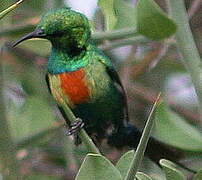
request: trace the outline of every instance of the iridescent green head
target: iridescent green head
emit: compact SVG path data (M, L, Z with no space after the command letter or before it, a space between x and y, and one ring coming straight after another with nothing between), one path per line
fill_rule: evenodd
M42 18L35 30L22 38L15 43L14 46L25 40L33 38L44 38L50 40L52 44L55 48L60 48L65 49L77 47L79 48L83 48L87 43L90 37L90 28L88 20L85 16L68 8L64 8L56 10L54 10L50 11L42 17Z

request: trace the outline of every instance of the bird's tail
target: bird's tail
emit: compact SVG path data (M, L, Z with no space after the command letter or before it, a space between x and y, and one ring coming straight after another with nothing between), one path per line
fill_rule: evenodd
M180 159L183 158L184 154L182 151L176 148L159 141L152 137L150 137L147 147L146 151L146 155L151 159L156 162L159 163L159 160L163 158L176 162ZM125 147L137 148L137 146L141 137L141 131L140 131L134 126L130 124L127 124L126 126L119 129L115 132L111 134L108 138L108 144L119 149Z

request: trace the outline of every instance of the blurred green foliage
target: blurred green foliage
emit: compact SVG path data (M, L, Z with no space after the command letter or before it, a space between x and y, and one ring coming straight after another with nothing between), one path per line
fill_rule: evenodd
M102 10L102 11L105 16L105 26L106 30L112 30L116 24L117 20L117 18L115 14L114 7L114 0L99 0L98 3L98 4Z
M162 159L160 162L161 166L162 166L164 171L165 171L166 177L167 180L185 180L185 177L182 172L177 169L176 168L175 164L170 161Z
M46 85L45 78L47 58L50 51L50 43L44 40L27 41L15 49L11 49L9 44L4 45L5 42L12 42L17 38L32 30L39 20L40 16L50 9L62 7L67 3L62 0L57 1L53 0L43 0L33 1L29 0L24 2L20 7L6 17L1 21L0 38L0 44L3 48L3 53L1 59L3 63L4 77L4 92L7 118L9 123L9 128L14 144L18 145L17 158L20 163L20 168L25 179L72 179L75 177L79 167L86 153L86 148L83 146L69 148L72 153L63 153L69 150L63 141L68 139L72 147L72 139L66 137L61 129L63 122L61 115L58 112L55 104L49 94ZM196 110L197 102L193 107L188 101L187 105L179 102L177 105L170 101L177 96L174 91L170 97L165 90L166 84L170 80L170 76L183 73L187 73L184 65L181 61L173 39L167 39L176 32L176 25L153 0L140 0L136 6L129 1L119 0L100 0L98 4L101 7L97 11L95 22L100 25L99 31L118 30L126 28L135 28L133 37L142 35L153 40L163 40L165 41L135 44L130 44L136 49L132 52L131 47L127 47L104 52L112 59L119 72L128 93L131 120L141 128L148 115L148 109L156 96L156 92L161 91L165 93L164 103L159 106L157 110L155 119L156 123L155 128L154 135L162 141L179 148L186 152L189 156L186 159L189 163L185 164L200 169L202 165L197 162L201 162L201 128L198 114ZM108 179L110 175L116 179L121 179L121 174L124 178L134 152L130 151L122 157L115 166L104 157L96 155L88 155L85 159L81 167L80 173L77 175L77 179L89 179L90 175ZM155 179L174 179L175 176L184 180L184 176L179 172L173 164L167 161L161 161L165 174L164 176L157 166L152 163L145 160L141 169L145 173ZM202 15L196 11L195 16L191 22L193 32L201 54L201 21ZM110 160L115 161L121 156L104 145L103 150ZM2 11L11 5L15 1L7 0L2 0L0 10ZM157 56L153 57L148 65L144 62L150 51L154 52L159 51ZM144 174L137 174L137 179L150 179ZM201 172L198 173L193 180L197 180L201 179ZM180 86L186 82L183 80L172 86ZM134 72L141 71L141 75L134 78ZM188 89L183 89L178 93L184 97L184 93ZM105 41L100 40L96 45L105 45ZM193 84L185 84L188 88L193 90ZM161 50L166 46L170 46L165 52ZM106 43L116 43L117 40L111 40ZM164 8L166 7L160 1L156 1ZM138 65L142 65L143 69L137 69ZM95 164L91 164L92 159L96 159ZM187 7L190 7L190 1L187 1ZM193 99L191 96L189 101L193 103ZM124 40L129 37L125 37L119 40ZM126 76L128 72L130 77Z
M113 164L103 156L94 154L88 154L84 160L79 172L76 178L76 180L80 180L95 179L99 179L108 180L109 178L113 180L121 180L122 178L120 172L115 168Z
M117 0L115 1L114 2L114 10L116 14L117 18L117 22L115 28L116 29L127 28L131 27L135 27L137 26L136 17L135 19L136 8L132 6L128 3L125 1L121 0Z
M202 150L202 135L199 130L188 123L180 116L171 110L169 108L167 105L162 103L157 109L155 119L156 117L155 123L154 136L160 139L164 142L165 141L174 146L185 150L192 151L197 151L201 152ZM163 129L167 129L168 131L167 132ZM168 133L168 132L172 132L173 133Z

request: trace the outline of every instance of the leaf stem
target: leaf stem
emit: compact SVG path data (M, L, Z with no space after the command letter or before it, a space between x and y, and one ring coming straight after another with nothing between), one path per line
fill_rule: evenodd
M183 57L183 61L185 65L191 76L192 81L195 87L196 93L198 97L199 101L199 111L202 119L202 68L202 64L200 58L200 56L195 43L193 37L189 24L188 20L188 16L186 10L183 0L166 0L169 10L171 16L176 23L178 27L178 29L176 33L177 45Z
M150 113L146 124L144 129L139 143L136 151L132 161L131 164L131 165L127 173L125 180L134 180L139 167L145 152L147 145L152 129L154 122L154 118L152 118L154 113L154 111L159 101L161 94L162 93L159 93L153 106Z

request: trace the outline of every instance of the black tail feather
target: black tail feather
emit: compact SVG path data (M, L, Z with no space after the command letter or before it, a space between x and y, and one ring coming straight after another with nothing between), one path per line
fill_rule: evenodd
M138 144L141 137L141 132L134 126L130 124L126 125L128 126L124 126L120 128L115 132L112 133L108 138L108 144L111 146L115 147L119 149L125 147L129 147L136 148Z
M150 137L147 147L146 152L146 154L149 158L158 163L160 159L164 158L172 161L175 162L184 157L184 153L180 150L176 148L159 141L152 137ZM126 124L128 125L119 129L115 132L111 134L108 138L108 144L119 149L124 147L137 148L137 146L141 137L142 133L134 126L130 124Z

